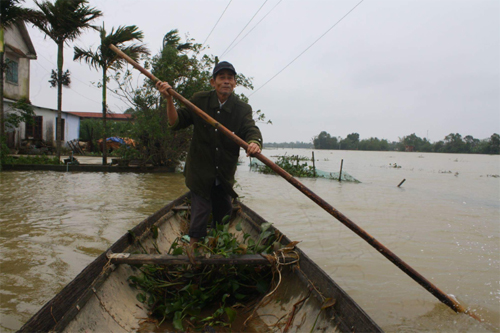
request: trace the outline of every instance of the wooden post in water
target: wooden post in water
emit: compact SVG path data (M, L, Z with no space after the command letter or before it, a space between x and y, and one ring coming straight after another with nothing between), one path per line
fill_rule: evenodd
M343 158L341 161L341 164L339 176L339 182L341 182L342 171L343 167Z
M315 178L316 176L315 161L314 151L312 151L312 155L313 169L313 174Z
M403 179L399 184L397 187L399 187L404 183L406 179Z
M465 313L480 321L482 320L472 312L468 310L456 300L445 293L420 274L385 246L324 200L314 193L303 184L287 172L281 168L261 153L257 153L253 156L266 165L317 204L327 212L367 242L385 257L442 302L455 311L461 313ZM249 144L237 136L202 110L178 93L173 88L169 88L168 93L177 99L194 112L210 125L217 129L241 147L247 151ZM115 45L110 45L110 49L112 50L155 83L160 80L157 78L120 50ZM342 171L343 160L342 159L341 170Z

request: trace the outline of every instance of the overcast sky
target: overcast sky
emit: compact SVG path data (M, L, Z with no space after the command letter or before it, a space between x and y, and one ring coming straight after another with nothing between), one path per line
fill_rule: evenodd
M105 16L95 24L105 23L108 29L122 25L136 25L145 33L145 42L154 55L160 50L163 36L173 28L203 44L226 8L225 13L205 44L210 47L205 53L221 56L240 33L236 46L220 58L234 64L237 71L252 77L256 92L249 97L254 110L261 109L274 125L260 125L265 142L302 141L308 142L322 131L344 138L352 132L359 133L361 138L377 137L394 141L412 133L432 141L442 140L448 133L458 133L484 139L500 131L500 2L496 0L364 0L308 1L282 0L226 0L222 1L158 0L91 0L90 4L101 10ZM63 110L101 112L101 91L90 83L98 82L102 74L84 65L73 61L73 46L97 48L100 36L90 30L65 49L65 68L71 71L72 85L63 91ZM28 29L38 56L37 60L31 62L31 102L39 106L57 109L57 91L49 87L50 71L56 67L56 44L28 24ZM109 106L112 112L121 113L130 106L109 95ZM323 34L326 34L297 59L289 64ZM249 95L253 92L240 87L235 90ZM26 6L34 7L32 0L26 0Z

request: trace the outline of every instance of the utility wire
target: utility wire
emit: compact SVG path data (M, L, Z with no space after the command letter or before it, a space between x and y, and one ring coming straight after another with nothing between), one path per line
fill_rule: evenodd
M272 80L276 77L294 62L306 52L316 43L322 38L339 23L353 11L365 0L362 0L357 4L348 12L317 39L303 51L289 63L282 69L276 74L272 77L256 90L250 94L249 94L248 98L257 92L266 85Z
M206 38L202 45L204 45L207 41L210 36L218 24L224 14L231 3L233 1L231 0L230 1L219 18L212 29L209 34Z
M283 0L281 0L263 17L245 36L243 36L230 50L226 53L229 53L244 39L262 22L282 1Z
M269 0L265 0L263 4L261 6L249 21L245 26L235 38L221 55L220 57L224 56L224 55L226 52L233 44L236 40L242 33L255 17L267 2Z
M88 100L94 102L98 104L102 104L102 102L99 102L88 97L82 94L75 89L71 88L72 87L67 87L67 88L75 93ZM75 79L81 82L90 87L92 87L100 90L100 89L81 80L76 77L75 78L71 77L71 79ZM43 66L39 62L35 65L37 65L44 69L47 73L51 73L52 72ZM52 63L50 60L45 57L46 56L41 55L45 60L51 63Z
M72 80L75 79L88 86L100 90L100 89L95 86L91 84L88 83L90 82L85 82L77 77L71 77ZM48 58L41 54L39 55L46 60L48 62L52 64L54 63L48 59ZM48 70L39 63L36 63L48 72L50 73L52 72Z

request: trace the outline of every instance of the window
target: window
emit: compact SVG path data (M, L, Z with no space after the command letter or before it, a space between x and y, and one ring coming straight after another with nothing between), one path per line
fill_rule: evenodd
M43 117L41 116L35 116L35 118L34 137L37 140L42 140L42 131Z
M32 123L26 123L25 131L25 135L26 139L29 139L42 140L42 131L43 117L41 116L35 116Z
M18 62L14 60L7 58L6 61L6 81L12 83L17 84L18 82Z

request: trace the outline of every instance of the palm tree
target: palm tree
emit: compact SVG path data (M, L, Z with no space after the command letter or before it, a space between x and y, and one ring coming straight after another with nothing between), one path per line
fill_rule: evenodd
M74 60L85 61L90 67L94 67L97 70L102 69L102 104L103 126L104 130L103 137L103 165L107 165L107 149L106 145L107 133L106 123L107 105L107 84L108 78L107 73L108 69L115 70L120 69L124 63L123 59L119 57L110 49L110 45L114 45L120 49L134 60L136 60L143 54L149 54L148 49L142 44L124 44L134 41L143 41L143 31L139 31L137 26L120 26L115 30L113 27L111 31L107 36L104 25L97 30L100 32L101 44L95 52L91 49L85 50L75 46Z
M102 15L102 11L87 6L89 0L57 0L53 3L47 1L39 2L35 0L35 4L39 7L39 13L43 18L31 22L56 43L58 48L57 71L57 77L58 101L57 99L58 115L56 129L57 156L60 158L61 148L62 122L62 86L67 77L63 72L63 52L64 44L74 40L86 29L90 28L97 29L89 23Z
M20 7L19 4L24 0L0 0L0 98L0 145L2 144L5 134L5 120L3 104L4 91L3 82L4 74L5 70L4 57L5 42L4 37L4 30L20 22L28 21L37 17L37 15L35 11L31 9Z

